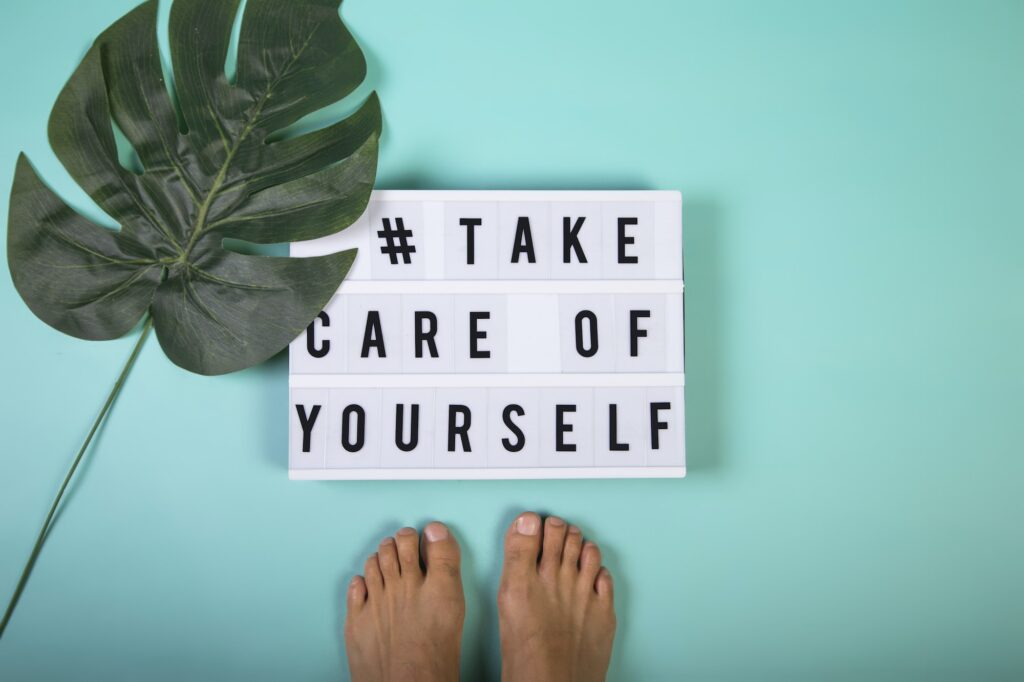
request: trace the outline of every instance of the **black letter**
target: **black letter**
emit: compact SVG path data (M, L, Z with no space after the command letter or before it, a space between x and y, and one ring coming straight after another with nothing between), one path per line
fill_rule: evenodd
M586 218L582 217L578 218L573 226L569 217L563 217L563 263L570 263L570 249L576 253L577 258L580 263L587 263L587 259L578 240L578 234Z
M522 431L512 420L511 415L515 413L522 417L525 413L524 409L520 405L510 404L504 408L502 416L503 421L507 428L515 435L516 439L514 444L509 438L503 438L501 442L506 450L510 452L518 452L522 450L525 444L525 437Z
M576 445L571 443L565 443L563 437L565 433L573 431L573 425L564 423L564 414L567 412L576 412L576 405L564 405L560 404L556 406L556 451L562 452L571 451L576 451Z
M410 437L408 443L404 442L402 437L404 417L404 404L396 403L395 432L395 442L397 447L404 452L409 452L415 449L418 443L418 434L419 404L412 404L411 409L411 414Z
M612 451L629 451L629 444L619 443L617 439L617 404L609 404L609 449Z
M631 337L630 346L631 357L638 357L638 339L642 337L646 338L648 335L647 330L638 328L638 320L641 318L649 318L651 314L649 310L630 310L630 333Z
M303 433L303 437L302 452L306 453L310 452L312 430L321 408L321 405L313 405L308 417L306 412L305 405L296 405L298 416Z
M474 359L490 358L490 350L479 350L477 343L479 339L486 339L487 336L486 331L479 330L477 324L480 319L486 320L490 318L490 312L469 312L470 320L470 357Z
M431 357L436 358L439 356L434 337L437 331L437 318L434 313L427 311L416 311L414 316L415 318L415 334L416 346L415 355L418 359L423 357L422 344L425 342L429 345ZM424 331L422 323L424 320L428 322L428 329Z
M321 311L318 315L309 325L307 329L307 351L312 357L319 358L326 356L330 348L330 341L325 339L319 349L316 347L314 333L314 326L316 319L320 319L323 327L330 327L330 318L325 312Z
M520 253L525 252L529 263L536 263L536 259L533 246L532 233L528 217L519 217L517 223L515 239L515 243L513 249L511 263L518 263L520 258Z
M667 429L668 424L659 420L658 412L662 410L667 410L671 408L670 402L656 402L650 404L651 437L652 449L659 449L659 431Z
M576 349L579 355L583 357L593 357L596 353L598 349L598 332L596 315L591 310L583 310L578 313L575 318L575 335ZM582 336L583 334L583 319L589 320L590 334L590 348L584 348Z
M625 249L627 244L633 244L635 240L634 237L626 235L625 228L628 225L637 225L638 221L637 218L624 218L620 217L618 220L618 262L624 264L633 264L638 263L638 257L634 256L626 256Z
M361 354L361 358L368 358L370 346L376 348L378 357L382 358L386 357L386 352L384 344L379 311L373 310L367 311L367 317Z
M471 448L468 436L468 432L471 425L472 416L468 407L464 405L449 405L448 424L448 452L455 452L455 436L459 435L461 442L461 447L464 452L471 452ZM460 426L456 424L456 414L461 414L463 418L463 422Z
M482 220L478 218L463 218L458 222L467 228L466 237L466 260L467 264L475 264L475 257L474 228L482 224Z
M342 419L341 430L341 443L345 450L349 452L356 452L362 449L365 439L365 411L360 405L349 405L344 408L341 418ZM351 414L355 414L356 420L356 438L354 442L349 438Z

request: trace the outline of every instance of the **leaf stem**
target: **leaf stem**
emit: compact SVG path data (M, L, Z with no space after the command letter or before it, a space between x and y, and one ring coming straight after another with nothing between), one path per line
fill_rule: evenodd
M92 439L112 406L140 352L141 348L153 325L152 317L147 317L138 340L135 345L118 378L80 448L56 495L18 582L13 595L0 622L0 637L1 639L11 618L53 524L54 518L63 496L81 461Z

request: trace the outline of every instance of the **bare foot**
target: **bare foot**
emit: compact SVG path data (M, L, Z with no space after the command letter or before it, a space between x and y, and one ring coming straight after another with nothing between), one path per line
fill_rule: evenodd
M518 516L506 534L504 567L498 597L503 682L597 682L605 680L611 654L616 622L613 605L613 587L610 572L602 567L600 551L593 542L584 543L579 529L551 516L542 524L539 515L529 512Z
M460 573L460 553L458 544L445 525L433 521L424 528L422 558L427 570L421 568L420 539L415 529L404 528L381 542L378 552L368 558L364 570L365 576L354 577L348 590L345 642L353 682L394 682L410 680L437 682L457 681L465 605Z

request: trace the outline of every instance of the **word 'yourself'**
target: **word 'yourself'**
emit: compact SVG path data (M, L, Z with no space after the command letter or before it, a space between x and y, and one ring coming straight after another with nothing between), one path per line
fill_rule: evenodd
M340 420L340 444L348 453L358 453L367 445L367 429L382 430L383 424L368 424L367 410L360 404L350 403L336 410L332 417ZM527 444L528 439L537 438L539 434L530 434L528 425L521 421L529 415L522 404L510 403L500 407L500 418L505 432L490 435L494 444L511 453L520 452ZM446 424L445 433L446 451L451 452L472 452L474 447L473 433L474 415L471 406L463 404L449 404L443 418ZM421 405L417 403L400 403L394 406L393 434L395 447L402 452L411 452L419 446L421 427ZM561 403L553 405L553 443L547 444L556 452L577 452L577 444L573 439L573 432L580 428L587 428L587 418L582 419L580 425L573 422L579 406L574 403ZM661 433L670 427L663 414L672 408L671 402L659 401L647 403L648 425L647 437L644 446L655 452L662 448ZM296 414L302 434L302 453L311 452L313 433L323 411L321 404L300 404L295 404ZM614 452L627 452L636 447L620 435L619 405L611 402L607 406L607 449Z

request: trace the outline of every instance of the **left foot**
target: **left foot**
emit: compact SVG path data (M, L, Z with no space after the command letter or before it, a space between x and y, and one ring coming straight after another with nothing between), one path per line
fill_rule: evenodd
M503 682L600 682L606 679L616 626L611 575L601 564L600 551L593 542L584 543L580 529L556 517L548 517L543 523L537 514L529 512L520 515L506 533L504 565L498 597Z
M345 642L353 682L393 682L409 680L436 682L457 681L465 605L460 572L460 553L458 545L446 526L432 521L423 531L422 560L427 569L421 568L420 538L415 529L404 528L381 542L378 552L368 558L364 570L365 576L354 577L347 592L347 615L345 625Z

